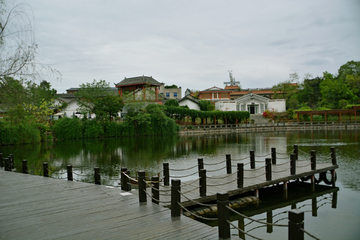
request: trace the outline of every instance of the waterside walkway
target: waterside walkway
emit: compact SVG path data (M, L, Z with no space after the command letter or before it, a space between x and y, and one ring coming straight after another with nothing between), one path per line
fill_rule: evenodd
M172 218L169 209L148 201L147 204L139 204L137 191L125 192L120 189L99 185L55 179L32 175L10 172L0 170L0 239L134 239L218 239L218 230L199 222L183 216Z

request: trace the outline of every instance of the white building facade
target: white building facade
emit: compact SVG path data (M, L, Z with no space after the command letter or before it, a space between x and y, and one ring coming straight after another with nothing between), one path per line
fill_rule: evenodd
M286 103L285 99L271 99L264 97L251 93L250 93L234 100L222 100L215 103L215 110L226 111L247 111L251 114L262 114L265 110L269 110L273 111L282 112L286 111Z

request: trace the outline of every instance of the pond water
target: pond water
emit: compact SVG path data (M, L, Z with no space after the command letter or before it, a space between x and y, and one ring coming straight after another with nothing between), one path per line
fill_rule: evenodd
M225 160L225 154L230 154L234 160L249 157L249 150L254 150L256 156L262 156L270 153L273 146L280 153L287 153L292 150L295 143L300 147L299 159L309 159L310 151L317 150L317 162L329 162L330 147L335 146L339 168L337 172L337 183L338 191L324 189L324 194L320 192L317 197L317 211L315 215L312 206L314 202L312 195L305 189L300 191L304 193L299 196L289 190L289 198L295 200L288 204L280 196L259 196L262 201L258 206L251 206L241 212L250 213L254 219L266 219L269 211L262 212L258 209L270 209L274 222L278 220L277 224L287 224L287 219L279 220L287 216L281 213L295 207L305 211L305 230L321 239L360 239L360 149L360 130L330 130L322 131L279 132L259 133L239 133L219 135L127 138L113 139L65 141L48 144L33 144L18 146L0 146L0 151L6 156L13 153L15 161L15 168L21 169L21 159L28 159L28 169L33 173L41 175L42 162L48 162L51 176L61 178L66 177L66 165L73 165L75 174L74 178L79 181L93 182L93 167L99 167L102 175L102 184L117 185L120 167L127 167L133 177L140 170L145 170L148 176L153 176L162 171L162 164L167 161L171 169L184 169L197 165L197 158L203 158L205 163L215 163ZM258 238L267 239L287 239L287 228L273 227L272 231L258 223L234 218L233 222L235 226L246 225L245 230ZM216 165L207 165L206 170L215 170L220 167ZM232 233L234 239L238 238L239 231L234 229ZM181 172L181 175L190 175L195 169ZM182 179L184 181L197 178L196 174ZM216 171L212 175L223 174L226 172ZM334 207L334 193L338 198ZM304 239L314 239L306 235ZM254 239L246 235L244 239ZM263 157L255 160L263 160Z

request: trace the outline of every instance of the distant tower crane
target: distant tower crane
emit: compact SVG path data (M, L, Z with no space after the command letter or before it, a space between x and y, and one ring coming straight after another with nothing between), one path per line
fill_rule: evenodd
M230 82L225 82L223 83L227 85L228 83L229 85L230 86L239 86L240 84L240 82L238 81L236 82L232 75L232 70L228 70L230 79Z

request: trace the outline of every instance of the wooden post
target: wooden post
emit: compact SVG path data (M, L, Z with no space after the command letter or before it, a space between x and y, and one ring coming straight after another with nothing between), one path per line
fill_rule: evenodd
M127 173L127 169L126 167L122 167L121 170L121 189L125 191L129 191L128 188L129 179L128 178L125 174Z
M95 184L100 185L101 185L100 173L100 169L99 167L95 167L94 170L94 176Z
M181 208L179 204L180 202L181 204L181 193L180 195L181 187L181 180L179 179L172 179L171 184L171 216L174 217L179 217L181 213Z
M332 187L335 187L336 178L336 174L335 169L331 170L330 170L332 178L331 176L331 179Z
M255 155L253 150L251 150L250 153L250 163L251 169L255 169Z
M265 166L266 174L266 179L267 181L271 181L272 179L272 167L271 160L273 159L269 158L267 158L265 159L266 163L266 168Z
M236 217L239 219L238 222L238 227L240 230L238 232L240 240L241 239L245 239L245 226L244 217L243 217L239 215L239 216ZM240 231L241 230L243 231Z
M290 157L290 171L291 175L295 175L296 173L296 158L295 154L291 154Z
M200 170L203 169L204 169L204 167L203 158L198 158L198 173L200 178Z
M147 202L146 189L145 174L146 176L145 171L138 171L138 180L139 202Z
M163 163L163 170L164 182L164 186L169 186L169 163Z
M315 175L311 175L311 191L314 192L315 192Z
M0 153L0 167L3 168L4 166L4 162L3 153Z
M273 222L273 215L271 210L267 211L267 223L271 223L269 224L267 224L267 233L272 233L273 231L273 225L271 225Z
M230 225L228 221L229 221L230 217L230 213L228 208L229 204L229 194L226 192L222 193L217 193L217 199L218 219L218 235L220 239L228 239L231 237L230 232Z
M28 173L27 164L27 160L23 160L22 163L22 173L27 174Z
M48 164L49 163L45 162L43 164L43 176L45 177L49 177Z
M231 174L232 173L231 158L231 154L226 154L226 164L227 174Z
M330 148L331 152L331 156L332 162L333 165L337 165L336 155L335 148L333 147Z
M283 191L284 199L287 200L288 198L288 182L286 181L284 182L283 183Z
M317 200L315 196L313 199L312 197L312 216L315 217L317 216L317 209L318 211L317 204Z
M152 189L152 195L154 199L152 199L152 202L156 204L159 204L159 177L157 176L153 176L152 178L151 176L151 181L153 186Z
M333 191L332 200L332 208L337 208L337 196L338 192L336 190L334 193Z
M68 181L73 181L73 178L72 165L67 165L67 177Z
M237 187L239 188L243 188L244 180L244 164L242 163L238 163L237 166Z
M316 152L315 150L311 150L311 170L316 170Z
M11 162L11 169L14 169L15 168L14 163L14 158L13 154L8 155L10 156Z
M4 161L4 170L7 171L11 171L11 167L10 160L9 158L5 158Z
M304 229L304 212L303 212L296 209L288 211L288 217L289 221L288 226L288 239L291 240L303 240L304 238L304 232L300 230L300 228Z
M298 160L298 145L295 144L294 147L295 160Z
M271 153L272 159L271 157L272 161L272 164L276 165L276 148L271 148Z
M200 181L199 179L200 187L200 196L202 197L206 196L206 169L200 169Z

